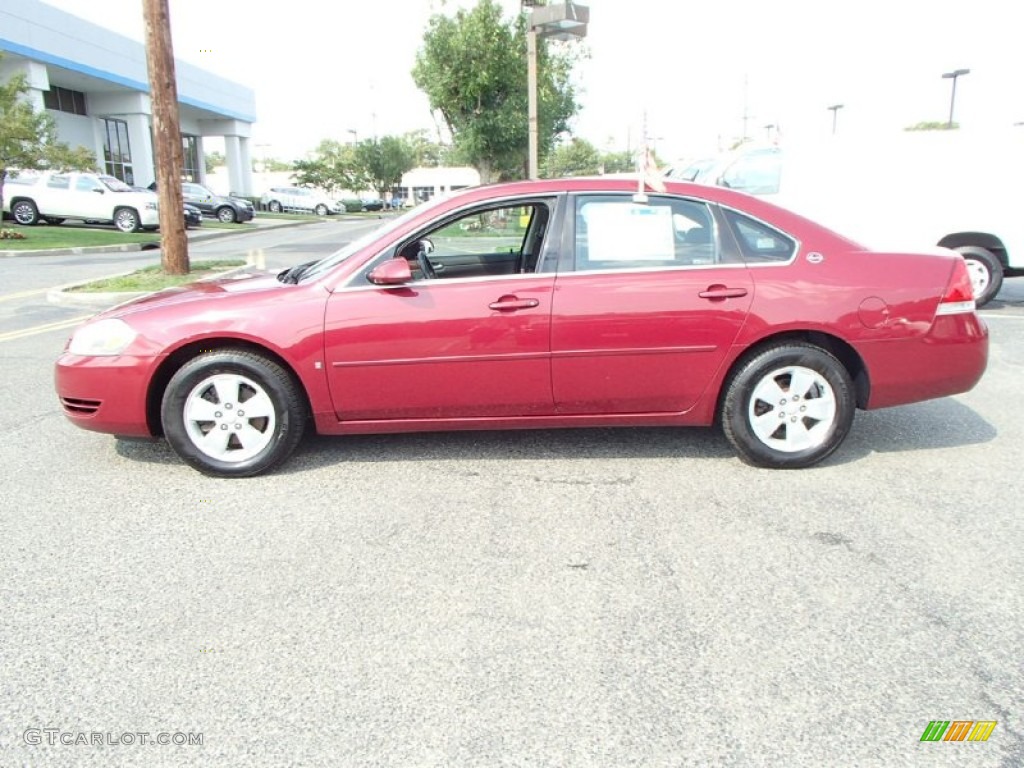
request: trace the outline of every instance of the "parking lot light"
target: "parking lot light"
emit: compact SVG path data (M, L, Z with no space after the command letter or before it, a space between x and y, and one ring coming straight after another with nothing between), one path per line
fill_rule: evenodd
M947 126L948 129L953 129L953 123L954 109L956 90L956 84L959 77L970 73L970 69L956 69L956 70L942 74L942 79L951 79L952 83L950 107L949 116Z

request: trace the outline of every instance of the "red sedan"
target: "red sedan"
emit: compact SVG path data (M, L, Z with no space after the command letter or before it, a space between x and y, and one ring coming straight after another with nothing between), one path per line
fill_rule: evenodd
M837 450L849 432L856 408L873 409L962 393L975 386L987 366L988 330L977 315L965 262L952 252L876 253L773 204L725 189L668 182L667 191L637 196L635 180L608 178L525 182L474 188L417 208L323 260L273 274L263 273L170 289L103 313L76 330L56 365L56 388L67 417L79 427L124 436L164 436L185 462L212 476L251 476L269 469L291 455L310 420L321 434L631 425L721 426L742 459L759 467L809 467Z

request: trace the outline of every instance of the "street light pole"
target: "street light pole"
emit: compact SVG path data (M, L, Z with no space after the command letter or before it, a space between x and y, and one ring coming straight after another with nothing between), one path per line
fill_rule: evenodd
M842 104L835 104L826 108L831 111L832 111L833 115L832 126L832 134L835 135L837 127L837 116L838 110L843 108L845 106Z
M531 13L531 21L528 26L527 35L528 85L528 179L538 179L539 130L538 125L537 84L537 32L532 22L532 11Z
M942 78L952 80L951 98L949 116L947 126L948 130L953 128L953 121L957 79L959 77L970 73L970 69L958 69L951 72L943 73Z
M528 178L536 179L538 175L539 136L537 86L537 44L538 36L558 40L569 40L585 37L589 20L589 8L572 2L557 2L542 6L537 6L537 0L521 0L524 8L530 8L527 23L528 95Z

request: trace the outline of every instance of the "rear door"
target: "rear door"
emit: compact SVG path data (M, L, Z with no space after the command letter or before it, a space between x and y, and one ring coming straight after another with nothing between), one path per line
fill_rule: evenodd
M753 282L732 240L719 235L719 226L710 206L701 201L671 196L652 196L648 203L637 203L627 194L578 195L571 201L569 225L553 300L552 325L552 375L554 400L559 414L682 412L694 405L725 358L745 320L752 300Z

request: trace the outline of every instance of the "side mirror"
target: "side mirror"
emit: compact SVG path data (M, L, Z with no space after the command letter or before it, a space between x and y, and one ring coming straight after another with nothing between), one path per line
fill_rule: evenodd
M369 273L368 278L373 284L385 286L402 285L413 281L412 273L408 261L403 258L394 258L386 261L376 267Z
M104 194L104 189L102 188L96 187L92 189L93 192L99 194Z
M419 241L419 244L425 254L430 254L436 249L431 239L424 238Z

